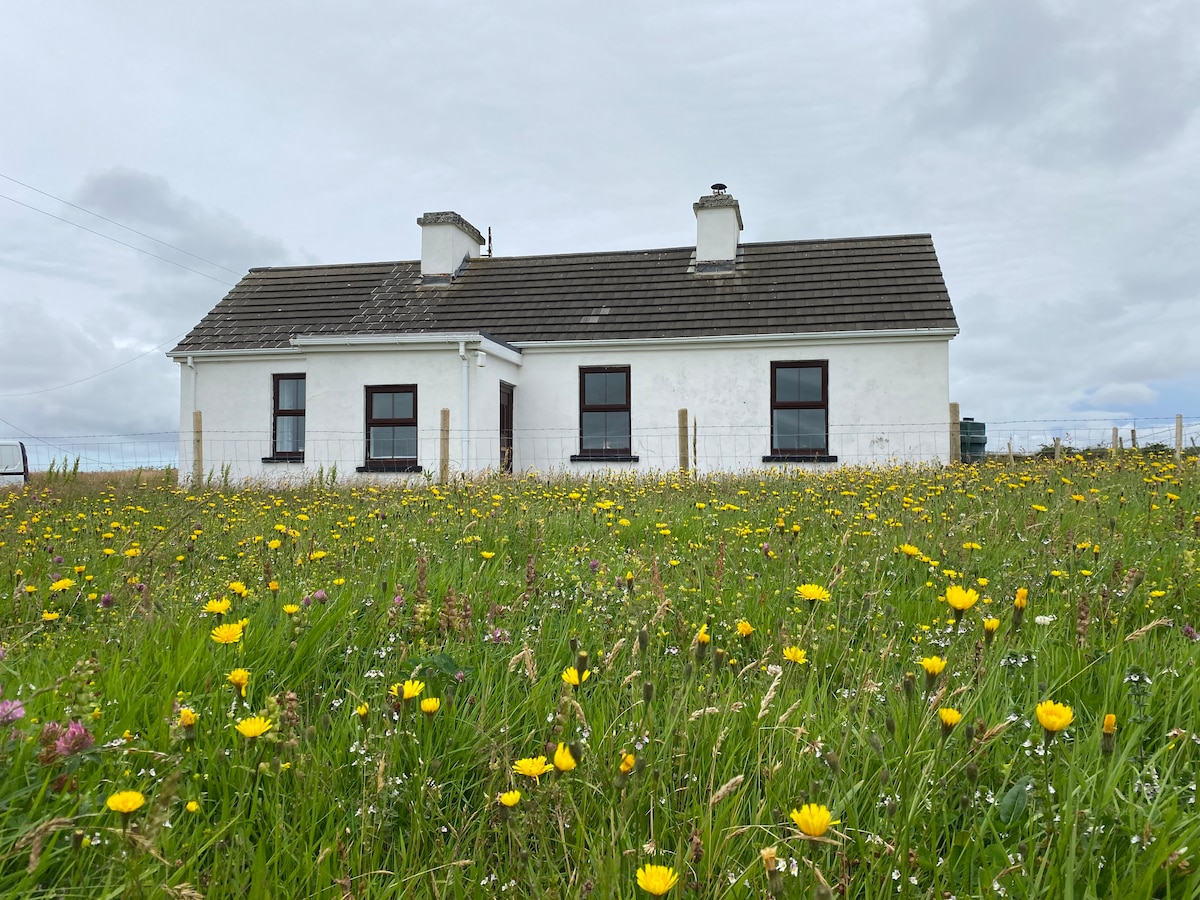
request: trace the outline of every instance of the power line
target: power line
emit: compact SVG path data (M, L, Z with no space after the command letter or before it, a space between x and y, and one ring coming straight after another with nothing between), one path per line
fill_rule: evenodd
M0 394L0 398L15 398L32 396L51 392L74 386L89 381L107 374L139 360L160 350L167 345L176 343L188 333L184 333L161 343L133 357L106 369L67 383L31 391Z
M1 178L100 219L135 234L229 273L240 278L243 273L236 271L179 247L157 238L83 207L61 198L7 175L0 173Z
M234 283L228 282L209 274L182 264L176 261L149 251L78 223L51 213L6 195L0 193L0 199L4 199L31 210L78 228L146 255L186 270L226 286L233 287Z

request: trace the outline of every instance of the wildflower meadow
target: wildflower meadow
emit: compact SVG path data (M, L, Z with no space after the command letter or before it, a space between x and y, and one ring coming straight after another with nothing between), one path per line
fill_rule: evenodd
M765 898L1185 898L1200 895L1200 814L1195 799L1200 750L1200 469L1195 458L1132 454L947 467L787 471L694 479L683 473L470 479L433 483L179 486L164 472L104 476L55 473L0 499L0 896L43 898Z

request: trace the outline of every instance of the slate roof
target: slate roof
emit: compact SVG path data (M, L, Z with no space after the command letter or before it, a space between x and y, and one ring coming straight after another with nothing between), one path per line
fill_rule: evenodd
M503 342L681 337L958 328L930 235L899 236L741 244L732 274L695 274L692 247L652 250L473 259L451 284L422 286L419 261L252 269L174 349L172 355L199 351L284 348L295 335L354 335L441 332L480 332Z

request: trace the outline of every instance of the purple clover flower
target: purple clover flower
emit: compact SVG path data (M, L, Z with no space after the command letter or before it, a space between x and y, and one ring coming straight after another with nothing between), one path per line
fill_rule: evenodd
M22 703L17 700L0 700L0 725L9 724L17 721L25 716L25 710Z
M65 731L61 733L55 742L55 751L62 757L67 757L87 750L94 745L94 738L82 723L76 720L72 720Z

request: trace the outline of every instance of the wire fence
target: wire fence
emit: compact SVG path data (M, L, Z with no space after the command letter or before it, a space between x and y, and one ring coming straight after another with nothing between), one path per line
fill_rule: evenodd
M580 435L573 429L513 430L511 458L513 470L550 472L605 467L653 471L679 468L684 450L688 467L700 472L736 472L787 463L786 455L772 451L769 428L754 429L690 422L683 442L678 428L634 429L628 454L581 461ZM1180 424L1175 417L1115 421L1106 419L1052 420L1019 420L984 423L986 444L971 447L990 457L1022 457L1051 452L1057 438L1063 453L1133 448L1200 452L1200 416L1187 416ZM362 431L308 433L302 462L272 459L270 436L261 432L225 432L205 430L201 447L203 473L231 478L306 478L321 472L350 476L366 468L366 439ZM31 470L120 471L143 469L183 469L185 474L193 472L192 433L171 431L135 434L18 436L25 444ZM950 460L952 438L948 423L907 424L883 423L830 427L822 461L859 465L916 464ZM502 469L501 436L499 430L443 431L436 428L418 431L415 461L422 471L437 476L444 457L454 474Z

